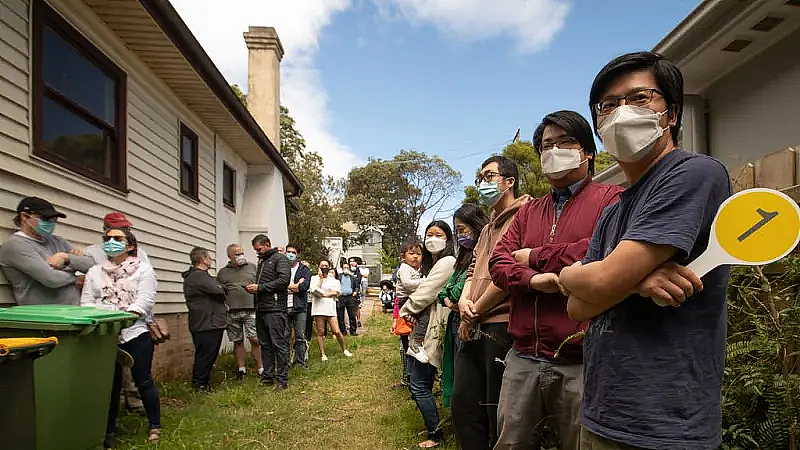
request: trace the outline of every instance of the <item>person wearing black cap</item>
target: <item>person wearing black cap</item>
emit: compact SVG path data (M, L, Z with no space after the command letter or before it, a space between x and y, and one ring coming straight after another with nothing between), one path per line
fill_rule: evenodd
M50 202L37 197L27 197L20 201L13 221L18 230L0 248L0 267L11 284L16 302L20 305L37 304L61 304L78 305L80 301L80 290L76 285L76 271L85 273L95 262L90 256L85 256L65 240L52 234L58 218L66 218L66 215L56 210Z

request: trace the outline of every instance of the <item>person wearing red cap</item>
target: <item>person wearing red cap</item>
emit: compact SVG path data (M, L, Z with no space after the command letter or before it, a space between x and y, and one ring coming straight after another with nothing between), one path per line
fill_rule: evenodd
M119 229L125 231L130 231L132 224L124 213L115 211L105 215L103 221L103 234L110 229ZM103 249L103 245L101 241L86 248L86 254L92 257L96 264L101 264L106 258ZM140 246L137 250L139 260L151 266L148 256Z
M144 412L143 403L139 397L139 393L133 381L129 368L124 368L122 372L122 403L130 410ZM130 231L132 225L126 215L121 212L114 211L105 215L103 221L103 237L110 229L118 229L125 232ZM107 258L104 252L102 240L95 244L87 247L85 251L87 255L91 256L96 264L102 264ZM137 245L137 256L141 262L151 266L148 256L141 246Z
M76 272L86 272L95 263L90 256L85 256L64 239L53 234L58 218L66 218L65 214L56 210L49 201L36 197L26 197L19 202L13 221L18 230L5 241L0 249L0 267L12 286L15 301L20 305L35 304L57 304L78 305L80 300L79 279Z

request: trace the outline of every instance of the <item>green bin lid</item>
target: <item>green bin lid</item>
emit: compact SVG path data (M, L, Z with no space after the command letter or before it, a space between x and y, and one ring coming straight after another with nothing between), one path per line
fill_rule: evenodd
M138 318L133 314L121 311L112 311L89 307L65 305L25 305L6 308L0 308L0 327L6 327L11 322L30 322L44 324L51 324L81 326L82 325L91 326L103 323L124 321Z

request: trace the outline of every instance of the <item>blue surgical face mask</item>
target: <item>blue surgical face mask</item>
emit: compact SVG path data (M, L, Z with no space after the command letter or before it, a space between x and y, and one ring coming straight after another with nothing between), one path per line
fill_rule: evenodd
M37 233L42 237L51 235L53 233L55 226L55 222L38 218L36 226L34 228Z
M478 187L479 199L483 204L487 206L492 207L496 204L505 192L506 191L500 192L498 188L498 183L494 181L490 182L486 181L482 181Z
M117 241L113 239L111 239L103 243L103 248L104 252L107 256L114 257L118 256L125 252L126 244L122 242Z
M296 259L297 255L293 253L286 253L286 255L287 259L291 262L294 262Z

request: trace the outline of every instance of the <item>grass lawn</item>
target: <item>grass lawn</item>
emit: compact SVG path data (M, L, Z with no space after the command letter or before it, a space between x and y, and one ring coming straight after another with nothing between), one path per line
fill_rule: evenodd
M121 413L118 449L153 449L298 449L351 450L412 449L425 438L423 421L406 389L394 390L390 387L400 379L399 339L389 333L392 315L375 312L365 324L366 330L360 337L347 337L348 349L355 354L353 358L344 358L334 339L327 339L328 363L322 363L316 341L310 345L310 369L291 368L288 390L278 393L269 387L259 386L254 375L239 383L231 378L236 363L232 355L224 355L217 362L213 376L216 390L209 394L193 393L188 381L167 383L159 386L162 406L162 441L157 445L146 444L146 421L143 417ZM447 443L438 448L456 449L451 429L446 429ZM449 417L449 411L442 411L442 418Z

